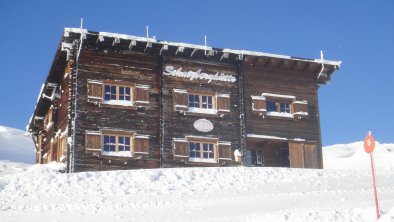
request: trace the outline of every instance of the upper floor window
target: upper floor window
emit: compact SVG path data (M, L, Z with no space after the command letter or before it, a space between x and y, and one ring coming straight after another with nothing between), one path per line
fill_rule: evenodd
M222 116L225 114L230 112L230 94L209 93L201 93L189 92L183 89L174 89L174 93L173 102L175 111L179 111L182 113L207 114L212 114Z
M270 100L267 100L266 104L267 106L267 111L270 112L290 113L291 113L290 104L289 102L278 102Z
M119 101L131 101L131 87L127 86L108 85L104 85L104 101L118 100Z
M267 93L262 93L261 96L251 96L252 102L252 112L257 115L265 117L291 118L302 119L308 116L308 104L307 100L297 101L295 96L290 95L286 95Z
M208 95L207 95L189 94L189 107L194 108L211 109L213 109L213 100L212 96Z
M215 113L214 98L212 95L194 94L188 94L188 111L192 112L205 113L209 113L213 114Z

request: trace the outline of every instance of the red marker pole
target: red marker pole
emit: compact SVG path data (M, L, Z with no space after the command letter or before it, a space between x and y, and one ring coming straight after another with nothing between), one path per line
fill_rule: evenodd
M378 200L376 184L375 175L374 160L373 155L371 152L370 155L372 170L373 183L374 191L374 195L376 207L376 211L377 219L381 218L380 217L380 213Z
M375 147L375 140L370 131L369 131L367 136L365 137L364 142L364 148L366 152L370 154L371 165L372 171L372 175L374 192L374 196L375 200L376 208L377 219L381 218L380 217L380 213L378 199L377 191L376 186L375 173L374 160L373 155L373 151Z

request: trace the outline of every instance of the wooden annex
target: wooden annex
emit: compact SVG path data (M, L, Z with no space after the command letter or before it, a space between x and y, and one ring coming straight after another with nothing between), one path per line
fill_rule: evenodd
M104 32L96 32L75 28L65 28L49 73L40 93L36 107L27 127L37 147L37 163L47 163L51 161L66 162L68 172L99 170L198 166L230 166L234 165L312 168L322 168L322 147L319 121L318 88L328 82L335 71L339 69L341 62L321 59L306 59L287 56L241 50L222 49L183 43L160 41L156 39Z

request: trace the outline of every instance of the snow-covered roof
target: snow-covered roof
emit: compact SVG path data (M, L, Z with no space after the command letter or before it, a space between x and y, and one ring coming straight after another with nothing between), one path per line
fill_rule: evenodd
M70 32L85 34L97 35L103 37L128 40L159 44L163 45L188 48L199 50L214 50L212 47L204 45L199 45L186 43L165 41L158 40L154 38L142 37L124 34L113 33L107 32L90 32L86 29L74 28L64 28L64 36L68 36ZM215 48L215 50L219 50L223 53L229 53L239 55L244 55L260 57L267 57L283 59L300 61L311 62L315 63L335 66L339 68L342 62L340 61L336 61L326 60L321 58L317 59L307 59L295 57L284 55L276 54L261 52L244 50L240 50L230 49L226 48L221 50Z

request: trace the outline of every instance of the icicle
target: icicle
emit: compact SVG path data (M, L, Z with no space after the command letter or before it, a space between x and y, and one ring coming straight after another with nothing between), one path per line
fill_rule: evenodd
M204 54L206 55L207 41L207 37L208 36L204 35L204 47L205 45Z

